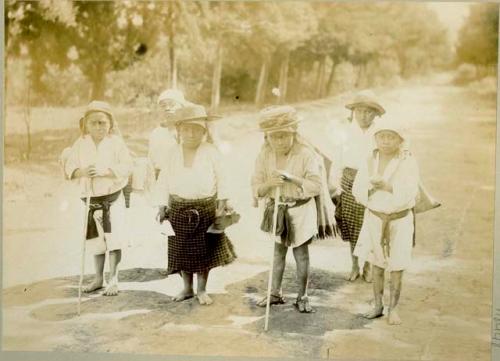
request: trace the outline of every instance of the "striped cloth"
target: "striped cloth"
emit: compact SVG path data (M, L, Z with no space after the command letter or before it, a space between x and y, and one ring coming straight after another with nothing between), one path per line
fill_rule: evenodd
M215 219L216 203L215 197L195 200L189 200L174 196L170 196L168 213L167 217L170 222L175 233L175 236L168 236L168 274L177 273L180 271L184 271L192 273L204 272L216 267L226 265L234 261L236 257L233 245L224 233L217 234L211 233L206 233L209 227Z
M336 216L337 222L340 226L340 230L342 239L347 242L356 243L363 223L365 207L356 201L352 194L352 187L357 171L357 170L349 168L345 168L342 175L341 184L342 191L339 202L336 209Z

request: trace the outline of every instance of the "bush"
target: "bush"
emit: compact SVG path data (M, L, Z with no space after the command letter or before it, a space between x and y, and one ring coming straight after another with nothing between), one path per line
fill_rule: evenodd
M461 64L458 68L456 72L456 74L453 80L453 84L458 85L463 85L468 84L478 79L478 74L476 66L471 64Z

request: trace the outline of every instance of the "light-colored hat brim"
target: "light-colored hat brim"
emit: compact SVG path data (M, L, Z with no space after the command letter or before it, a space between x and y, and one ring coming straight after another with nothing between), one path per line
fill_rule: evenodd
M357 107L360 106L366 106L374 109L377 111L378 115L382 115L385 113L385 109L379 104L374 102L353 102L355 103L350 103L345 106L347 109L352 110Z

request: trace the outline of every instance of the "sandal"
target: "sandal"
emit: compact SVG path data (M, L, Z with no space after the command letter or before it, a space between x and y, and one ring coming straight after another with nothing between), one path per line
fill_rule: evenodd
M311 307L307 296L302 296L301 298L297 297L296 302L295 300L294 305L300 313L314 313L317 311Z
M286 302L286 300L280 295L275 295L271 294L270 305L283 304L287 303ZM257 301L257 306L260 307L266 307L267 305L267 297L265 297L258 302Z

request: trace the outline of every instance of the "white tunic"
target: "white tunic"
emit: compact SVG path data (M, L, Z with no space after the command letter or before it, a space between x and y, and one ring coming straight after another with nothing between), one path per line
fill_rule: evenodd
M339 129L337 137L338 140L333 153L334 157L330 171L329 180L329 187L337 189L337 193L341 191L340 184L344 168L359 169L362 163L365 162L371 151L375 148L374 137L374 133L375 124L373 123L368 129L364 130L359 127L358 122L354 120Z
M156 169L160 169L164 167L167 153L169 148L176 144L175 139L173 135L166 127L159 126L153 130L149 137L148 156L149 159L155 170Z
M165 165L160 173L157 185L155 201L158 205L168 205L168 200L170 194L175 195L187 199L201 199L213 196L217 194L217 199L228 199L227 182L228 181L227 172L223 164L223 159L215 146L204 141L198 148L191 167L185 167L182 145L176 144L167 150L165 161Z
M78 139L67 153L67 158L65 164L65 173L69 180L76 169L83 168L93 164L99 172L110 168L115 177L99 177L89 178L83 177L74 180L80 183L81 197L89 195L93 197L107 195L119 191L127 185L133 162L127 147L121 137L114 135L106 136L97 146L90 136L86 135ZM87 240L86 247L87 251L97 255L110 251L121 249L126 243L128 236L124 197L121 193L118 198L110 207L110 213L111 233L104 233L102 226L102 210L94 211L94 217L98 229L99 237ZM85 204L81 201L81 218L84 219Z
M94 164L98 172L103 172L110 168L115 177L93 177L89 183L89 178L84 177L76 179L80 186L82 198L87 196L88 188L90 182L90 197L99 196L111 194L123 188L127 185L129 176L132 170L133 162L128 149L121 137L114 135L107 135L97 146L89 135L85 135L76 141L69 152L67 160L65 164L65 173L70 180L75 170L79 168L84 168Z
M388 214L400 212L414 207L418 192L419 174L417 163L411 155L404 153L390 161L382 175L383 179L391 184L393 188L393 193L379 190L369 196L369 191L372 187L370 180L371 176L378 170L378 156L376 152L374 157L360 168L354 182L352 192L357 201L366 207L363 225L359 236L354 254L362 260L366 260L382 268L387 268L393 271L403 270L410 265L414 231L413 216L411 211L404 217L390 222L389 235L390 256L386 258L380 243L382 234L382 220L373 214L370 210ZM369 161L373 164L373 171L369 171Z

